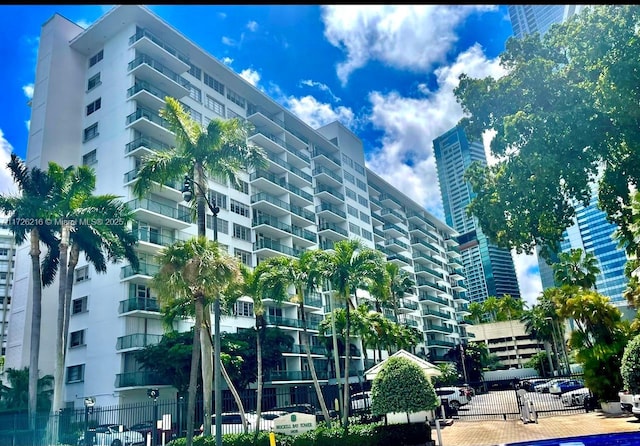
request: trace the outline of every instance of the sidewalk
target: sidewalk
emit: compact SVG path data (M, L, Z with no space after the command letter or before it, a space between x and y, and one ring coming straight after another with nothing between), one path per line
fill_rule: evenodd
M442 445L438 443L436 428L432 428L432 438L438 446L494 446L509 443L527 441L608 433L640 431L640 421L631 415L611 415L600 412L591 412L587 413L538 418L538 424L523 424L521 420L493 421L465 421L455 420L453 425L441 429Z

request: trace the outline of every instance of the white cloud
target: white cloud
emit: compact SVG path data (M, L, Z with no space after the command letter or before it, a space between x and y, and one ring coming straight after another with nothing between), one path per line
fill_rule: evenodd
M224 63L224 64L230 66L233 62L234 59L233 59L229 57L225 57L220 60Z
M370 120L375 127L383 131L382 146L371 154L367 162L368 167L437 216L443 218L441 198L432 146L434 139L454 127L463 116L462 109L456 100L452 90L458 85L460 73L466 73L472 77L501 76L504 72L497 60L488 60L478 44L463 53L450 65L440 67L434 71L438 88L431 92L426 85L419 85L417 98L402 97L396 92L385 94L374 92L370 94L369 99L372 105Z
M299 84L311 87L316 87L322 91L329 93L334 101L341 101L340 97L335 96L329 86L323 83L311 80L302 80Z
M30 120L26 120L25 123L26 127L29 132L30 129Z
M293 113L313 128L318 128L337 120L347 127L351 127L355 121L353 111L349 108L342 106L337 107L334 109L330 104L322 103L312 96L306 96L301 98L289 97L284 99L285 106Z
M537 303L537 298L542 291L542 285L539 273L538 259L535 251L532 255L518 254L512 251L512 255L515 267L522 299L528 306L530 308Z
M237 46L237 42L233 39L229 37L223 36L222 39L221 38L223 44L229 46Z
M244 69L239 75L254 86L258 86L257 85L261 77L259 73L257 71L250 69Z
M496 6L484 5L369 5L364 6L350 5L331 5L322 7L322 19L325 26L324 35L330 43L346 52L346 60L337 66L337 76L345 86L349 76L355 70L364 66L370 60L376 60L396 68L425 72L446 60L446 56L457 40L455 29L468 16L479 11L492 10Z
M1 128L0 130L0 194L6 195L7 194L17 194L18 189L7 167L7 164L10 160L10 156L13 151L13 147L5 137Z
M22 88L23 91L26 97L30 100L33 98L34 88L34 84L32 83L25 85Z
M246 24L247 29L248 29L253 32L257 31L257 30L259 26L257 22L255 21L251 21Z

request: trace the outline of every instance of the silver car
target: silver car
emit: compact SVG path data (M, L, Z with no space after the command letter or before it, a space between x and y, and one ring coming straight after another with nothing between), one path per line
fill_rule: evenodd
M98 426L94 429L90 429L88 433L92 438L91 445L109 446L141 446L145 444L145 440L143 436L140 432L132 431L122 425L112 424L103 424ZM78 445L85 445L83 433L78 440Z

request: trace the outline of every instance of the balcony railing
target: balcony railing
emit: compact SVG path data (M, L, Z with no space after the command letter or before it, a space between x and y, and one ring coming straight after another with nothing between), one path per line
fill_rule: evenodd
M261 249L269 249L273 250L289 255L293 257L299 257L303 251L301 250L286 246L272 240L267 239L263 239L257 241L254 245L254 251Z
M155 345L159 343L162 339L162 335L157 335L141 333L137 333L139 334L134 334L118 337L117 342L116 349L120 350L132 348L142 348L151 345Z
M167 385L171 384L169 376L160 374L156 372L131 372L127 373L116 374L116 388L129 387L147 386L156 385Z
M165 216L189 223L191 220L190 214L186 211L182 211L175 207L164 204L147 199L135 199L126 203L131 210L139 209L143 209Z
M266 323L272 325L289 327L298 328L303 328L302 320L295 318L287 318L279 316L267 315L266 314L265 319ZM319 321L307 319L307 328L311 330L318 330L319 326Z
M189 58L176 50L147 30L143 29L139 29L134 35L129 38L129 45L133 44L142 38L146 37L160 47L169 53L185 63L189 63Z
M181 76L176 73L163 65L159 62L149 56L145 54L141 54L133 60L128 64L128 70L130 71L142 64L147 64L152 68L178 84L187 89L190 89L191 83L185 79Z
M142 136L126 144L125 150L126 154L140 147L144 147L152 150L159 151L170 150L171 146L147 136Z
M169 122L164 119L160 117L158 113L148 109L142 107L138 107L138 109L133 113L127 116L126 121L127 125L132 123L139 119L145 118L146 119L170 131L171 131L170 127Z
M121 278L124 279L138 274L148 276L153 276L159 272L160 266L157 264L142 262L140 262L138 268L134 269L131 265L123 266L121 270Z
M150 298L135 297L120 301L119 306L119 314L135 311L146 311L159 312L160 310L158 301L156 299Z

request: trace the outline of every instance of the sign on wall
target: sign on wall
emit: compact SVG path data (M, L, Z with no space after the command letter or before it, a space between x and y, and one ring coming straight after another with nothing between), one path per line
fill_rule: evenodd
M297 435L312 430L316 428L316 415L294 412L274 419L274 432L277 433L289 435Z

